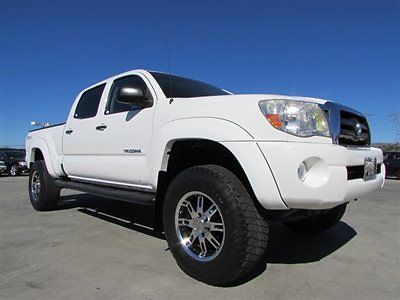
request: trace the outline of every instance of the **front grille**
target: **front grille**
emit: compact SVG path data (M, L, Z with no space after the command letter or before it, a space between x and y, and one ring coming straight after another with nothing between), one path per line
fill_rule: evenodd
M339 144L347 146L370 146L370 132L368 124L366 118L362 116L345 110L340 110L340 131L338 141Z

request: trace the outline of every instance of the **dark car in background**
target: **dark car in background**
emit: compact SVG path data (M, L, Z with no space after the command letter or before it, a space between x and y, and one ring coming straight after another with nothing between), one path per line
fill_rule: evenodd
M384 152L384 162L386 169L386 177L396 177L400 180L400 152Z
M0 161L3 161L6 167L4 171L0 171L2 173L7 173L11 175L12 176L17 176L28 171L27 165L25 159L25 150L18 149L0 148Z
M0 174L6 171L7 169L6 165L5 165L4 161L1 161L0 159Z

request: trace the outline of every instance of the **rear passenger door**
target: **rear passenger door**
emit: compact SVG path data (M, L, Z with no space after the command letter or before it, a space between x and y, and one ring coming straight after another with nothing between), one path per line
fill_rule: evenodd
M79 100L72 109L63 133L63 167L65 171L69 176L83 179L95 177L102 173L102 166L98 164L96 158L98 151L99 144L97 127L101 121L102 115L99 111L100 102L105 96L104 94L106 83L102 83L85 91L80 95Z

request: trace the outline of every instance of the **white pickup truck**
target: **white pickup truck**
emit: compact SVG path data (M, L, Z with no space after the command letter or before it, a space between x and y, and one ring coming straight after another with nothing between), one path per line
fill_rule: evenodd
M133 70L107 79L81 91L73 104L66 123L31 131L26 138L26 160L30 168L29 193L32 206L38 210L49 210L57 208L61 188L69 188L105 197L153 206L156 218L155 227L163 229L171 252L182 270L194 278L212 285L226 285L238 281L255 267L266 249L268 238L268 226L266 220L278 220L294 231L306 233L320 233L338 223L350 201L380 188L384 185L385 171L381 150L371 147L370 131L366 118L357 111L330 101L312 98L265 94L251 95L236 95L206 83L163 73L141 70Z

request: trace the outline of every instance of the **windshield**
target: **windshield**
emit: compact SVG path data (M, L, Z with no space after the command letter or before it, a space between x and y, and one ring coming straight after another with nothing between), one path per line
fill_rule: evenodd
M210 96L225 95L229 95L229 93L220 88L216 87L212 85L195 80L168 74L155 72L150 72L160 86L162 90L167 98L182 98L199 97Z

